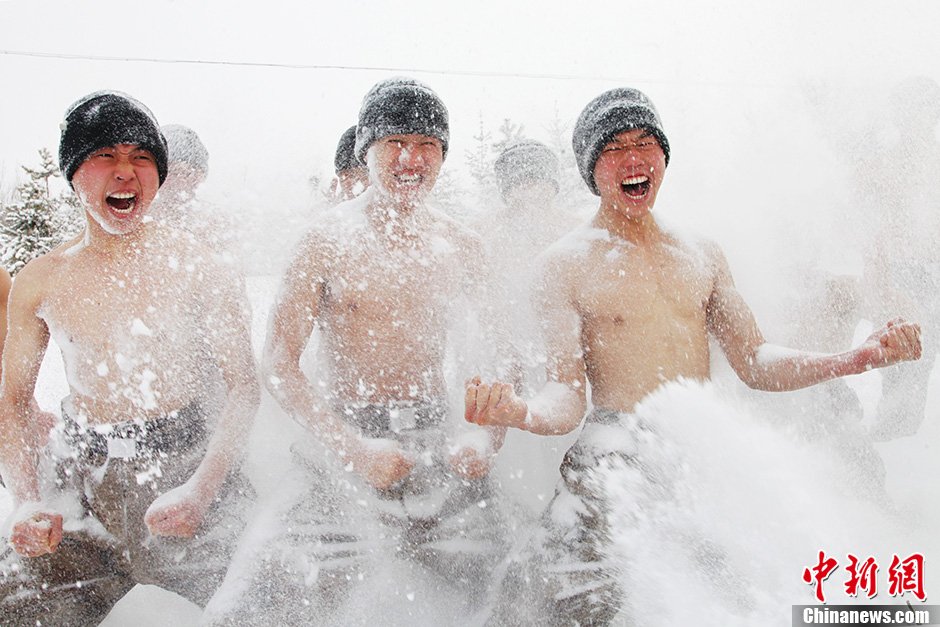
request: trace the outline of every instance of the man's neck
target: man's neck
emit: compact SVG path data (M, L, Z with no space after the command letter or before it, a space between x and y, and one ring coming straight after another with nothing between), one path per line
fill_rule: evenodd
M141 247L145 238L145 232L149 230L150 225L142 224L132 232L121 234L113 234L106 231L92 218L87 218L86 228L83 237L88 250L101 255L121 255L130 250L137 250Z
M366 213L373 229L380 234L391 235L401 237L412 237L416 235L426 221L428 211L423 201L413 203L398 201L387 196L377 194L366 206Z
M624 212L612 207L602 204L594 219L594 225L599 228L603 228L613 235L635 244L640 245L659 239L662 234L660 228L651 212L635 217L629 216Z

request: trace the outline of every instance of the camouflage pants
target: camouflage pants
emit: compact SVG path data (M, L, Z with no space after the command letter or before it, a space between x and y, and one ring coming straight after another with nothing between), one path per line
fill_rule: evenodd
M566 454L560 469L562 477L555 494L532 537L502 565L503 579L487 626L561 625L609 625L619 610L624 596L620 574L610 559L610 510L605 486L596 470L617 464L636 468L640 474L645 475L637 462L637 449L640 444L656 438L653 432L630 416L607 410L596 409L587 417L585 426L578 440ZM643 483L656 483L656 478L643 476Z
M207 436L202 411L193 405L173 415L144 423L138 420L111 426L107 433L82 427L68 418L54 432L48 448L57 496L72 498L80 515L65 515L64 538L55 552L40 557L24 558L7 548L0 557L0 621L4 625L97 625L135 584L152 584L177 593L195 603L204 606L221 582L237 537L244 525L242 510L251 488L239 473L232 474L194 538L151 537L144 522L145 513L157 496L188 481L204 456Z
M454 474L447 463L441 425L443 415L433 418L420 408L416 428L391 429L369 428L359 420L356 424L370 435L395 439L417 459L411 476L383 492L366 486L348 473L325 466L304 447L294 446L297 475L287 489L295 491L279 518L280 533L246 561L253 571L241 581L243 593L233 594L234 604L209 617L214 624L237 625L275 624L286 625L330 624L339 620L336 613L356 586L380 565L401 558L423 566L453 588L467 593L472 603L484 600L493 570L508 549L495 492L488 479L466 480ZM357 414L377 413L373 405Z

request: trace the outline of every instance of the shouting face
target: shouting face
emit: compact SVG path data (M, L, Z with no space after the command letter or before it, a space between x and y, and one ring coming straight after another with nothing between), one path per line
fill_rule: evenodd
M159 174L154 156L148 151L131 144L120 144L96 150L76 170L72 183L89 216L107 233L118 235L131 232L139 226L159 187Z
M594 178L603 203L630 218L638 218L651 212L664 175L665 165L665 155L656 138L644 129L636 129L620 133L604 147L595 165Z

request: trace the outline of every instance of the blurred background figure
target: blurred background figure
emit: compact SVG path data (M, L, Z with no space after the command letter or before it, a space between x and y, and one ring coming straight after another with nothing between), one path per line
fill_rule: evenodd
M493 164L497 184L503 204L494 209L482 212L470 226L482 235L495 283L492 293L496 299L495 307L507 328L511 330L514 358L520 369L518 378L520 383L525 379L524 373L528 371L533 376L540 376L539 339L534 322L535 318L529 304L529 293L536 270L535 257L574 226L574 221L559 210L555 203L559 187L558 157L545 145L535 140L523 139L506 146Z
M183 125L171 124L160 127L168 146L168 176L151 208L151 214L155 219L190 233L198 239L207 243L218 253L234 255L234 245L237 237L233 224L214 206L197 197L197 191L207 178L209 171L209 152L195 131Z
M513 238L521 238L525 245L527 258L533 258L527 254L540 252L574 226L572 219L558 208L555 201L559 190L559 159L549 147L535 140L523 139L507 146L496 160L494 167L498 188L505 205L492 216L502 226L521 229L512 233ZM502 234L509 236L508 231Z
M870 151L870 157L861 161L855 176L859 199L866 204L866 219L872 226L866 248L863 282L874 297L864 304L868 319L876 319L888 310L921 323L924 343L923 359L903 369L895 367L883 369L882 396L871 432L874 441L883 441L914 434L924 420L928 382L937 354L940 325L940 178L940 143L937 138L937 127L940 120L940 86L930 77L911 77L898 84L890 95L883 118L888 133L883 150Z
M580 220L579 215L559 207L560 170L558 157L547 145L531 139L521 139L507 145L499 155L493 166L502 204L493 209L483 211L470 226L483 236L495 286L490 292L495 299L494 310L511 339L511 355L516 366L515 381L517 392L539 390L544 383L545 350L536 322L537 318L530 302L530 294L538 266L537 257L557 240L573 229ZM504 477L503 486L529 508L529 514L540 512L551 497L560 475L558 469L563 455L578 434L544 438L513 429L507 435L507 449L511 454L497 456L497 471Z
M356 125L348 128L340 138L337 146L334 163L336 177L334 178L330 188L330 192L335 203L353 199L358 196L368 188L370 184L367 166L360 162L355 153Z

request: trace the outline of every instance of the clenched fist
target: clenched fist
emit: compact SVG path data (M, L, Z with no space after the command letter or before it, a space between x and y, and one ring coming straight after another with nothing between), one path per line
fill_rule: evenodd
M10 544L17 553L26 557L37 557L55 551L63 537L63 515L44 512L37 512L24 519L13 524L10 540Z
M524 429L528 413L528 409L525 402L516 395L511 384L496 382L490 385L481 382L480 377L475 377L467 383L465 401L465 419L469 422L483 426L495 426L512 427Z
M353 469L369 484L373 487L380 490L388 489L409 475L414 465L414 460L403 452L396 443L389 441L364 443L362 449L353 460Z
M889 366L900 362L920 359L922 352L919 324L907 322L900 317L888 322L884 327L873 332L859 349L862 355L862 365L867 369Z

